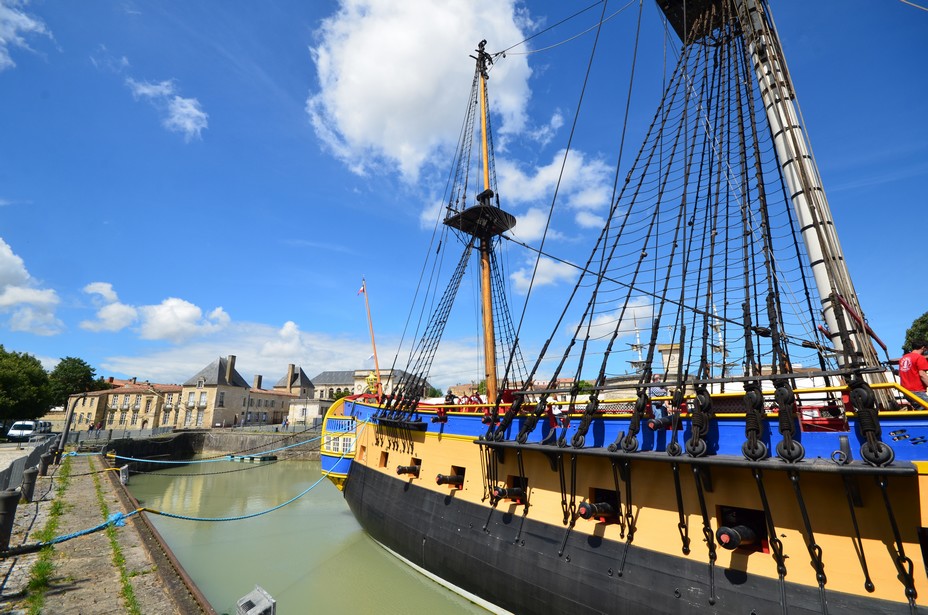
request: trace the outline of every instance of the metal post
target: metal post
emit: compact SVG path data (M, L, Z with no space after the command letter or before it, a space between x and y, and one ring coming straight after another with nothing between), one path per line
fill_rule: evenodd
M22 497L26 502L32 502L33 500L34 491L36 480L38 473L38 468L34 467L31 467L24 470L21 489Z
M9 544L12 530L14 524L16 511L20 497L19 491L12 489L8 489L0 492L0 551L5 551L9 548Z
M54 457L53 453L45 453L40 456L39 469L39 475L43 477L47 475L48 466Z

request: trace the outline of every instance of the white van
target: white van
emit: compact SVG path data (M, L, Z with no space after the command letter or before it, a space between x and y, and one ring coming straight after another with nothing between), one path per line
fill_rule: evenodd
M38 435L41 430L40 421L17 421L9 429L6 436L9 441L18 442L27 441L34 436Z

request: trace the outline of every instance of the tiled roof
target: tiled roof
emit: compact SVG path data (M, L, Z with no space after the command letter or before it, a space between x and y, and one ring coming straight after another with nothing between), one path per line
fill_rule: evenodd
M343 370L341 371L325 371L312 378L312 382L316 383L316 386L333 385L354 385L354 370Z
M292 382L287 383L287 373L275 384L275 388L291 386L296 387L314 387L313 383L301 368L297 368L292 375Z
M233 368L231 376L231 382L226 380L227 362L227 358L218 358L203 369L191 378L184 382L184 386L195 386L201 378L204 380L204 384L208 386L234 386L246 388L250 388L250 386L240 374Z

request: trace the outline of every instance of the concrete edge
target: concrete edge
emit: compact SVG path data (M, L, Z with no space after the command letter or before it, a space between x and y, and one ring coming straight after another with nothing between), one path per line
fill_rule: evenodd
M156 566L157 573L160 577L179 610L184 613L202 613L206 615L217 615L217 613L186 571L152 523L144 511L136 515L142 522L135 525L145 547ZM115 486L117 494L127 511L137 510L141 506L119 479L117 472L104 472Z

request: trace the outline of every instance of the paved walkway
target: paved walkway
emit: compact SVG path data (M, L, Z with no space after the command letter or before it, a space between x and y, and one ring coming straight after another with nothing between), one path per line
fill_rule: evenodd
M121 574L113 559L114 552L108 533L104 530L57 544L54 548L53 571L41 613L101 615L130 613L125 599ZM124 560L127 576L141 613L145 615L185 615L203 612L186 592L182 581L152 538L140 515L133 515L115 534ZM104 466L100 457L71 456L71 481L63 496L64 512L59 518L57 536L91 528L105 521L94 478L98 480L103 499L109 512L130 512L121 495L117 477L110 476L113 472L101 472ZM47 477L38 477L33 503L20 503L10 543L11 548L36 542L35 533L45 527L60 480L54 475L59 468L51 466ZM35 553L0 560L0 613L27 613L28 578L40 554Z

